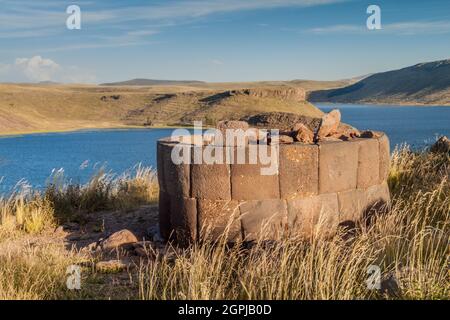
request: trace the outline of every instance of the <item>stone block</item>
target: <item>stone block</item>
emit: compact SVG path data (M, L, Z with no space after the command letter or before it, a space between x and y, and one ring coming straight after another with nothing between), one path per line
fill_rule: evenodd
M381 136L378 138L379 144L379 154L380 158L379 163L379 183L382 183L386 181L389 175L390 165L390 143L388 138L386 134L382 133L381 132Z
M358 139L359 145L358 170L358 180L357 187L363 189L379 183L379 167L380 166L379 159L380 159L379 152L379 144L377 139Z
M252 155L257 155L261 145L250 145L246 147L237 147L232 150L233 154L233 162L231 165L231 177L232 199L237 200L251 200L276 199L280 197L279 190L279 182L278 171L279 161L278 146L265 146L267 150L262 152L272 158L272 168L275 168L275 174L266 174L264 170L271 166L270 163L263 163L258 155L255 159ZM245 160L244 163L235 163L241 158ZM257 161L248 161L251 159Z
M279 169L280 195L283 199L293 198L300 196L309 196L318 194L318 177L319 173L318 162L318 155L319 153L317 145L309 145L297 143L296 144L280 146L280 165Z
M217 240L227 232L227 242L235 242L241 239L241 226L239 205L238 201L232 200L198 200L198 231L201 239L210 239Z
M193 148L193 158L196 150L205 155L212 155L205 161L204 159L202 164L195 164L193 160L191 167L191 188L192 196L199 199L222 200L231 200L230 170L230 166L226 161L226 153L229 152L229 148L219 147L215 147L211 145L211 146L200 148ZM216 158L216 152L220 152L221 156Z
M366 197L366 201L364 209L366 215L370 212L376 213L385 212L387 211L390 203L390 192L388 187L387 182L383 182L382 184L376 185L370 187L365 190Z
M339 210L337 194L333 193L328 194L321 194L321 195L304 198L299 198L288 200L288 220L290 229L294 232L306 237L309 237L315 234L319 236L327 236L335 232L339 223Z
M163 191L167 191L165 184L164 171L165 154L170 153L171 151L171 144L162 141L158 141L157 144L157 175L158 179L159 189Z
M192 150L191 146L184 144L174 144L163 148L163 158L164 164L163 168L164 182L164 189L171 197L181 197L190 198L190 154ZM174 163L172 159L172 153L174 152L185 159L179 164Z
M338 193L339 211L339 223L350 221L353 222L357 222L363 217L364 207L366 203L366 194L364 190L359 189L355 189Z
M159 196L159 200L158 204L159 208L159 227L160 233L161 235L164 240L168 240L170 236L171 231L170 216L170 196L165 192L161 190L160 191Z
M243 233L245 241L252 241L258 239L264 240L271 239L269 240L277 239L282 232L287 228L287 206L285 200L275 199L269 199L267 200L255 200L242 202L240 205L241 220Z
M345 142L326 142L320 143L319 148L319 194L339 192L354 189L357 187L358 158L359 144L356 142L349 141Z
M183 246L185 246L197 240L197 203L196 199L179 197L172 197L170 200L170 223L172 230L172 236L176 242Z

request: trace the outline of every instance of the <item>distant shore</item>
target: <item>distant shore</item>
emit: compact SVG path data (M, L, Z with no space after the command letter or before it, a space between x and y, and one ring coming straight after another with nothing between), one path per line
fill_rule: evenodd
M191 127L186 125L174 126L167 125L149 126L144 126L124 125L122 126L116 126L106 127L102 126L96 127L83 127L77 128L59 129L51 130L53 129L45 130L36 130L16 132L0 132L0 138L8 138L18 136L22 136L38 134L66 133L88 131L112 130L143 129L149 129L147 130L156 129L168 129L187 128Z

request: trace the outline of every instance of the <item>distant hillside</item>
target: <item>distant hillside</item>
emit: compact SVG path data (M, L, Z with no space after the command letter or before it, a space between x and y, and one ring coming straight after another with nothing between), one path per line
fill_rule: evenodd
M103 86L155 86L162 85L160 86L169 85L190 85L201 84L205 83L201 81L187 80L180 81L176 80L163 80L143 79L134 79L126 81L111 83L105 83L100 85Z
M314 117L322 115L321 111L305 100L305 90L287 85L258 87L248 84L252 88L244 88L234 83L198 87L182 86L162 86L144 87L124 86L118 87L75 85L36 85L0 84L0 134L6 134L53 131L62 131L89 128L100 128L134 126L192 125L192 120L202 120L211 125L222 119L235 119L254 114L276 111L287 112Z
M311 92L308 96L308 100L314 102L362 103L373 103L377 104L384 103L388 104L423 105L450 105L450 59L439 61L419 64L398 70L374 74L351 85L336 89L320 90Z
M222 91L194 91L174 93L168 93L156 94L144 107L132 110L126 114L123 120L127 123L136 125L140 124L144 121L154 124L166 123L173 124L191 124L196 120L201 120L211 125L223 119L239 119L246 116L263 112L272 112L276 111L287 112L315 117L321 116L321 111L309 103L305 101L306 94L303 89L285 86L277 87L242 89Z

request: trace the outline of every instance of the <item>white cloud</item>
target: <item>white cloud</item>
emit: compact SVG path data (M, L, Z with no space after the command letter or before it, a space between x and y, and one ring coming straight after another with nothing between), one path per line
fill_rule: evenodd
M17 58L13 64L0 64L0 81L25 82L38 82L47 81L77 83L91 83L95 81L95 76L91 73L74 66L63 67L51 59L42 58L41 56L34 56L30 58Z
M336 25L314 28L306 30L307 33L322 34L371 34L369 33L376 34L378 33L383 34L406 35L431 34L446 34L450 33L450 21L411 21L407 22L394 23L386 24L382 24L382 29L373 31L372 30L368 30L364 24L358 25Z
M56 63L49 59L44 59L40 56L35 56L31 58L17 58L14 65L17 69L25 75L29 80L34 81L50 81L54 79L56 74L60 71L61 67Z

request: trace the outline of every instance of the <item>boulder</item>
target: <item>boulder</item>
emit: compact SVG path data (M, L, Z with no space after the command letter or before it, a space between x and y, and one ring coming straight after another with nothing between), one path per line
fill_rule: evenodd
M101 246L103 250L109 250L132 244L138 242L138 240L134 234L130 231L126 229L119 231L112 234L107 238L101 242Z
M333 110L329 113L324 115L322 118L319 130L318 129L317 136L318 138L322 138L334 133L337 132L341 119L341 114L339 110L335 109L336 110Z

